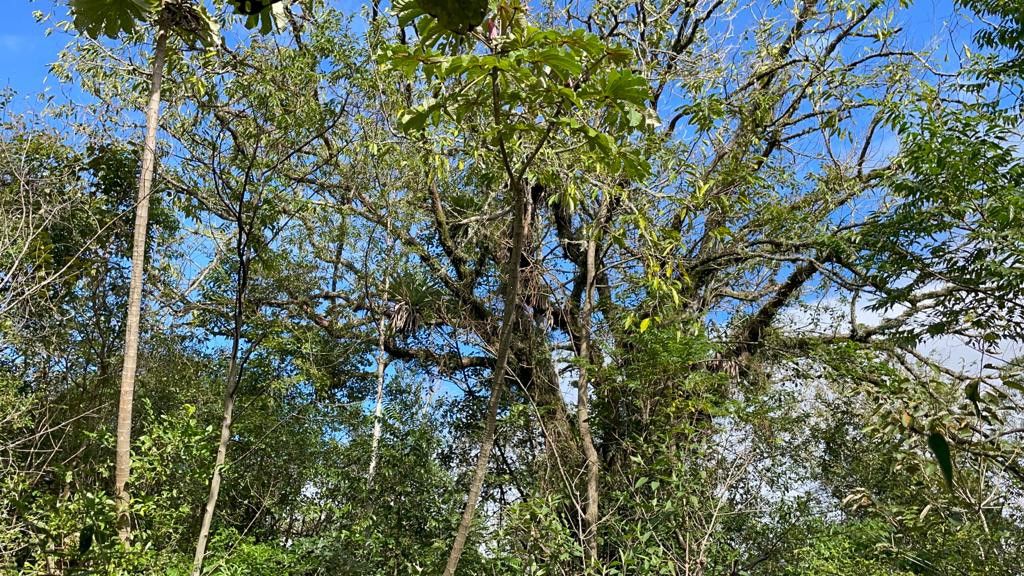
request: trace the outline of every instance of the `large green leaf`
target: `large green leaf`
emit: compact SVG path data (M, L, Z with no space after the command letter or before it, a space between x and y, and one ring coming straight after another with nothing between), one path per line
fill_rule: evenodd
M939 432L933 432L928 437L927 442L937 461L945 481L948 488L952 489L953 471L950 448L944 436Z
M70 5L72 12L74 25L76 29L94 39L103 36L115 38L123 32L130 32L134 30L137 22L150 20L160 8L159 0L70 0Z
M483 21L486 15L488 7L488 0L419 0L419 5L422 10L436 19L441 26L452 32L459 33L465 33L479 26Z
M207 12L201 3L187 0L107 0L70 0L75 28L94 39L103 36L115 38L122 33L133 32L138 23L153 20L162 9L161 21L188 43L193 44L198 43L208 47L218 46L220 42L219 25Z
M236 12L247 15L257 15L276 5L284 0L231 0Z
M267 34L275 29L280 30L287 24L287 15L285 9L288 0L231 0L236 12L248 16L245 24L246 28L251 29L259 27L260 33Z

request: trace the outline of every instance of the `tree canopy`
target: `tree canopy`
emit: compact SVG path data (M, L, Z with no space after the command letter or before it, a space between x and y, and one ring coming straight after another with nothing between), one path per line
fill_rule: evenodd
M407 0L345 4L323 0L71 0L42 17L67 34L67 46L51 72L76 95L34 110L6 92L0 105L0 574L314 574L838 576L1018 574L1024 555L1024 163L1021 147L1024 15L1015 3L981 0L681 0L564 2ZM137 378L125 397L125 364L132 332L137 330Z

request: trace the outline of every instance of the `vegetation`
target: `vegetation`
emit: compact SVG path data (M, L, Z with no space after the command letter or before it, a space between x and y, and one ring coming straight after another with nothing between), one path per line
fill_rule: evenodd
M949 3L946 29L911 0L684 0L559 2L412 0L357 5L319 0L69 0L38 19L68 36L68 45L51 72L76 95L29 111L13 93L0 100L0 574L356 575L437 574L800 576L1018 575L1024 558L1024 160L1021 148L1024 15L1012 2L965 0Z

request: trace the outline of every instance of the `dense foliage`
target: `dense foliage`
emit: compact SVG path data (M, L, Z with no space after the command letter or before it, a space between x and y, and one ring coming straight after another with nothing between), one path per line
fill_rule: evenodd
M76 95L30 112L13 93L0 98L0 574L263 574L800 575L1013 575L1024 565L1024 162L1021 149L1024 15L1015 3L990 0L916 4L908 0L400 1L357 5L319 0L71 0L38 17L68 35L68 47L51 71ZM137 368L128 362L133 263L143 272ZM148 229L132 226L141 197L147 198ZM929 20L937 5L948 11L949 29ZM144 153L143 113L156 145ZM138 377L125 396L123 369Z

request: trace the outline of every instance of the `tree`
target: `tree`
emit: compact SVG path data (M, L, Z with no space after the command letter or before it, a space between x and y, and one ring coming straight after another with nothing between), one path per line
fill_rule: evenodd
M128 512L130 498L126 486L130 478L132 416L137 368L149 206L156 163L157 131L159 123L160 97L169 32L177 32L186 40L198 40L210 47L219 45L218 27L201 6L197 6L186 0L132 0L125 2L102 0L70 0L76 28L93 38L103 35L116 39L121 33L134 33L139 22L152 21L155 29L148 98L145 105L146 119L134 227L131 282L129 292L118 414L117 451L114 492L120 507L120 539L127 544L130 539L130 523Z
M955 39L926 45L908 3L849 0L729 3L716 0L547 4L419 1L368 4L360 14L320 1L303 1L246 24L280 31L272 38L241 31L233 45L214 52L167 49L161 176L160 248L151 253L138 419L132 506L135 545L128 550L112 537L117 507L104 499L112 444L100 384L125 295L127 225L106 248L87 241L121 206L135 165L122 148L98 146L121 138L143 65L131 44L86 45L60 68L98 104L72 102L52 119L104 137L38 148L16 173L32 176L44 223L32 248L0 251L22 292L0 316L17 330L0 351L0 401L15 416L0 431L40 450L2 452L19 472L6 484L0 542L15 542L22 571L244 572L250 574L881 574L1015 573L1024 523L1021 433L1021 178L1019 113L1012 100L1019 83L1008 43L985 45L989 22L953 32ZM53 201L53 188L104 191L83 209ZM13 194L0 217L31 214ZM1008 30L1015 25L999 3L986 9ZM83 246L90 265L64 267ZM234 6L241 14L267 6L252 1ZM13 127L3 140L24 149Z
M980 47L1005 51L1005 58L994 65L983 66L984 74L987 78L1019 79L1024 69L1024 10L1019 5L991 0L958 0L958 4L972 10L986 25L976 32L975 37Z

